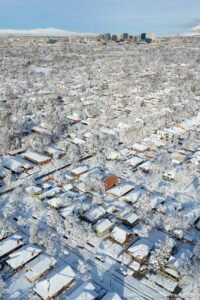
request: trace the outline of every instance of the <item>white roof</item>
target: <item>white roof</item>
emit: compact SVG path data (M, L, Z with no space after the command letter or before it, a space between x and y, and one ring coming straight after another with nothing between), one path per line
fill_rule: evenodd
M8 254L18 248L22 245L23 245L22 236L18 235L19 234L15 234L5 239L0 242L0 257L4 256L4 255Z
M117 293L113 292L109 292L101 299L104 300L122 300L122 299Z
M151 162L149 161L147 161L143 163L139 166L139 170L140 169L147 172L150 170L151 166Z
M63 290L66 287L73 281L75 277L75 273L74 272L70 266L68 266L63 269L49 278L44 280L37 283L36 283L34 290L42 299L46 300L53 297Z
M80 286L73 292L68 296L64 298L66 299L64 300L95 300L98 295L96 291L94 290L96 289L95 285L91 282L85 282Z
M123 219L129 223L132 224L136 222L139 218L137 214L131 212L129 213L125 215L124 215Z
M131 254L133 257L141 259L141 260L147 257L153 246L151 242L149 240L143 239L139 239L129 248L128 249L128 250Z
M47 129L41 126L33 126L32 129L32 131L35 131L42 134L51 134L51 132Z
M111 257L111 258L118 259L119 255L122 253L123 247L115 243L111 243L110 247L108 247L108 248L105 252L105 254Z
M34 162L41 163L43 162L51 159L51 157L34 151L28 151L30 152L25 152L23 155L25 158L29 160Z
M80 121L81 120L79 115L76 113L75 113L71 115L67 115L67 119L75 121Z
M168 263L168 266L172 266L178 270L176 271L181 271L181 269L189 260L192 256L192 246L189 244L182 244L178 251L174 256L170 256Z
M141 158L136 156L134 156L134 157L130 159L127 161L129 165L130 165L134 168L135 168L143 162L145 161Z
M48 205L58 209L61 208L62 208L68 205L67 200L66 202L64 198L55 197L53 198L52 198L48 200L47 201Z
M134 203L138 201L142 196L144 193L144 191L142 190L136 190L132 191L129 193L123 196L121 199L128 202Z
M73 185L70 183L66 183L68 184L64 184L62 187L62 191L66 192L72 189L73 189Z
M115 226L111 233L111 237L116 241L122 244L124 243L127 238L128 233L127 229L123 227Z
M76 201L70 205L66 207L61 209L59 212L59 213L62 217L66 218L70 215L75 211L77 210L77 201Z
M175 292L174 291L176 288L178 284L178 282L172 279L168 276L167 276L157 273L155 277L153 276L152 275L154 282L163 287L167 290L171 292Z
M89 166L87 165L83 165L79 166L76 168L72 170L71 169L71 174L76 175L77 176L82 174L86 172L87 170L88 172Z
M138 262L133 260L131 263L130 265L129 263L129 268L130 268L135 271L139 271L141 264L140 266L140 262L139 264Z
M64 151L57 148L53 146L49 146L51 145L47 146L45 150L47 150L45 151L52 155L58 155L66 153Z
M22 164L22 168L23 167L26 169L32 169L35 165L35 164L31 162L26 160L20 156L16 157L14 159L21 164Z
M133 183L124 182L126 183L122 183L110 189L109 188L109 193L114 195L115 196L120 197L124 195L133 189L134 187Z
M3 166L11 170L12 171L17 173L21 173L23 171L22 166L22 164L21 163L17 161L13 158L9 157L11 158L6 158L4 162L3 161Z
M41 250L38 248L34 246L27 245L9 255L9 260L8 258L7 262L13 269L17 269L18 267L22 266L26 263L34 258L39 255L40 252L41 254Z
M37 186L31 186L29 187L28 187L24 190L28 193L33 194L38 194L42 192L42 188L41 188Z
M59 187L55 187L51 189L46 191L47 192L42 193L39 197L40 199L44 199L49 197L53 197L54 196L60 192L60 188Z
M135 143L134 143L131 148L136 151L141 152L142 152L146 151L149 147L146 145Z
M93 208L84 214L84 217L91 222L92 222L99 219L101 216L105 215L106 211L102 206L98 206L98 207Z
M28 270L25 275L29 281L33 282L40 277L48 270L52 267L55 266L57 261L53 257L49 257L45 255L42 254L27 264L26 267Z
M100 220L96 223L94 227L97 232L102 233L108 229L111 228L112 224L112 222L111 222L107 219L104 219Z
M75 144L81 145L85 145L86 143L86 141L82 139L78 138L75 138L71 141Z

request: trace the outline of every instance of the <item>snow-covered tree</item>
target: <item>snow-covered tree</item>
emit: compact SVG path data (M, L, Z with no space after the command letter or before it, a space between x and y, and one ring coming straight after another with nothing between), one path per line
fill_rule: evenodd
M154 271L156 271L164 268L170 256L172 249L174 245L174 241L173 240L169 238L165 238L165 239L156 243L155 248L152 252L149 261L149 268Z

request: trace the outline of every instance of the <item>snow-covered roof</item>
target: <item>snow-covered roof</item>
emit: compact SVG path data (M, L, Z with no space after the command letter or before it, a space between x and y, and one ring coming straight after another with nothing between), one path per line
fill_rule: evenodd
M112 231L111 233L111 237L116 241L121 244L122 244L126 241L127 237L130 232L128 231L126 227L122 226L115 226Z
M85 145L86 143L86 141L82 139L76 137L77 138L75 138L71 141L75 144L80 145Z
M122 253L123 249L123 247L115 243L111 243L107 250L106 249L105 254L109 256L114 259L118 260L119 255Z
M77 176L78 176L88 171L89 169L89 165L85 164L81 165L76 168L72 170L71 169L71 174Z
M95 285L91 282L85 282L79 286L76 290L69 295L70 296L65 297L65 300L93 300L97 298L98 294L95 290L96 289Z
M103 220L99 220L95 225L94 228L96 231L96 232L100 234L105 232L107 230L111 228L113 224L107 219L101 219Z
M66 184L65 183L62 187L62 191L65 192L66 192L73 189L73 185L70 183Z
M51 135L51 132L47 129L41 126L33 126L32 129L33 132L38 132L36 133L47 135Z
M149 240L145 239L140 239L136 241L132 246L128 248L128 250L134 258L140 258L138 259L142 260L147 257L153 246L151 242Z
M23 168L29 170L27 169L31 169L34 168L35 164L31 162L26 160L20 156L16 156L15 159L17 161L22 164L22 166Z
M47 192L42 193L39 197L40 199L44 199L49 197L49 198L54 196L60 192L60 188L59 187L55 187L51 189L46 191Z
M21 173L23 171L22 164L14 159L15 158L8 157L10 158L6 158L3 163L3 166L7 168L16 173Z
M57 197L53 197L55 198L52 198L48 200L47 201L48 205L53 207L57 209L62 208L68 205L68 204L65 200L65 199Z
M9 236L9 237L5 239L0 242L0 257L7 255L15 250L24 244L22 240L22 236L17 234L13 234L15 235Z
M93 222L97 220L101 217L106 214L106 210L103 207L99 206L97 207L95 207L90 210L84 214L84 216L88 221Z
M174 291L178 285L178 282L172 279L168 276L165 276L165 275L161 273L158 273L154 276L153 274L150 278L150 280L152 280L160 286L161 286L167 290L171 292L175 292Z
M24 158L33 162L39 164L47 162L51 160L51 157L40 153L35 151L29 151L27 152L26 152L23 154Z
M168 266L174 267L177 271L181 271L181 269L189 260L192 256L192 246L189 244L182 244L178 250L178 251L174 256L170 256L168 263Z
M134 150L138 152L143 152L148 150L149 148L147 145L135 143L131 146L132 150Z
M42 192L42 188L41 188L37 186L32 186L28 187L25 189L27 193L28 193L33 195L34 194L40 194Z
M135 168L144 162L144 159L143 159L139 157L135 156L133 157L127 161L128 164L134 168Z
M143 196L144 192L143 190L136 190L132 191L129 193L123 196L122 197L121 199L127 202L134 203L136 202Z
M69 265L61 270L50 277L37 283L34 289L34 290L42 299L46 300L55 296L70 285L75 278L75 273Z
M74 202L66 207L61 209L59 212L59 213L62 217L66 218L70 215L74 213L77 209L77 201Z
M133 183L125 182L123 183L122 183L108 190L110 191L107 191L111 194L112 194L117 197L120 197L124 195L130 191L134 189L134 185Z
M125 215L124 214L123 220L127 222L132 225L133 224L138 220L139 220L139 219L138 215L132 212L129 213Z
M141 266L139 262L133 260L129 265L129 269L130 268L135 271L139 271L139 270Z
M137 168L140 170L144 172L149 172L151 168L152 164L150 161L147 161L143 163Z
M22 266L26 263L31 260L37 256L41 253L41 249L38 248L34 246L27 245L9 255L9 260L8 258L7 263L14 269L16 269Z
M53 146L50 146L50 145L46 147L45 150L49 155L58 156L58 157L64 154L65 152L64 151L57 148Z
M49 257L45 255L42 254L30 262L26 265L27 270L28 270L25 275L28 280L32 282L33 282L43 275L46 271L55 266L57 261L53 257Z

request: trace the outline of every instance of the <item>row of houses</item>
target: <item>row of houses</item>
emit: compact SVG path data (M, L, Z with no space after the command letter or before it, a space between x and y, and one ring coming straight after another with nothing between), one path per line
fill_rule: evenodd
M59 258L52 257L47 254L41 249L33 245L27 243L25 236L16 233L0 240L0 260L4 269L7 268L7 274L12 274L13 277L17 276L19 281L23 282L24 288L17 290L13 289L13 293L12 296L14 300L24 296L28 292L30 296L34 297L39 296L39 299L47 300L48 299L52 299L56 297L61 293L65 293L67 299L73 300L84 299L94 300L95 299L109 300L114 299L120 300L121 299L117 294L108 292L108 293L91 280L87 282L82 282L78 279L78 275L70 265L63 264Z

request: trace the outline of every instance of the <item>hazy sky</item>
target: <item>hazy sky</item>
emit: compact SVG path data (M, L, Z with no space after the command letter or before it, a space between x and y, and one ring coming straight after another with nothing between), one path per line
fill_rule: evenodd
M200 24L200 0L0 0L0 28L25 29L54 27L71 31L84 32L123 32L136 33L146 31L153 31L158 35L171 35L184 32L188 29L199 24Z

